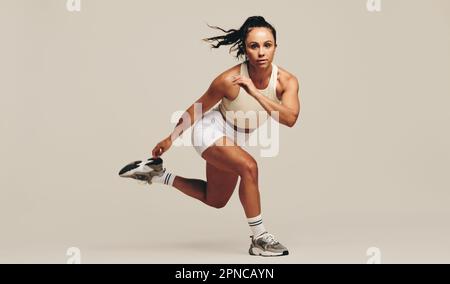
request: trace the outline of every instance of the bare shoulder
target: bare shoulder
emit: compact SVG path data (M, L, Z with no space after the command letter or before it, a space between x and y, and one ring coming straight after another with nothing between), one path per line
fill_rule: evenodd
M237 85L233 85L232 80L232 76L241 74L240 73L240 64L237 64L224 71L217 76L213 81L211 85L212 86L214 90L222 92L224 96L230 99L236 91L239 91L239 86Z
M281 100L285 91L290 89L291 88L296 88L298 92L299 85L297 77L293 74L285 69L279 66L278 65L277 84L276 91L277 97Z
M297 83L298 85L298 80L296 76L287 70L279 66L278 67L278 82L284 87L288 85L289 84Z

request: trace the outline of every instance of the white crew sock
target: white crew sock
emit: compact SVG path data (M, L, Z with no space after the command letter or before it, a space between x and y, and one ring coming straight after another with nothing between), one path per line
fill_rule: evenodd
M265 228L263 224L261 214L259 215L251 218L247 218L248 223L253 234L253 236L254 238L260 235L265 232L266 232Z
M153 176L151 180L152 183L160 183L165 184L171 186L173 186L173 182L176 176L176 175L167 171L165 171L165 173L161 176Z

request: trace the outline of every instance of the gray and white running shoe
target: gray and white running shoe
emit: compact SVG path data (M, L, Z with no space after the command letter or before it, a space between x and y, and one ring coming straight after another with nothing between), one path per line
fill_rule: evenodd
M127 178L132 178L140 181L145 184L146 183L151 184L151 180L153 176L159 176L163 175L166 169L163 166L163 160L160 158L151 158L141 161L142 160L132 162L123 167L119 172L119 176Z
M289 253L287 248L277 241L273 235L266 232L256 237L255 239L251 236L252 241L250 246L249 253L250 255L263 256L279 256L288 255Z

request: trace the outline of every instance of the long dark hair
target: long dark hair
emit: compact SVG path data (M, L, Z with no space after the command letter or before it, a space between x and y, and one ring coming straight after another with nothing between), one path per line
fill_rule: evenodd
M212 28L218 29L227 34L203 39L204 41L209 42L217 42L217 44L211 44L211 48L218 48L223 45L231 45L229 52L237 51L235 56L238 60L240 57L245 55L245 41L247 36L251 29L257 27L261 27L268 28L272 33L276 44L276 31L274 27L269 23L261 16L253 16L248 18L241 27L237 30L235 29L225 30L219 27L207 25Z

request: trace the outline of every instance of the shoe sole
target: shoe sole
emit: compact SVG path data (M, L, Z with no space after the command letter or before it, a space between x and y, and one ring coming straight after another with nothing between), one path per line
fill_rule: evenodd
M287 250L282 252L278 253L273 252L265 251L259 248L251 246L249 250L249 254L255 256L271 257L278 256L282 256L289 255L289 253Z
M161 158L153 159L151 158L147 160L146 161L145 165L151 168L153 170L147 173L139 172L140 171L136 170L142 166L142 161L140 160L132 162L128 164L119 171L119 176L124 177L130 178L134 178L140 180L146 180L148 177L148 175L153 176L155 175L155 172L159 172L163 170L162 166L163 162Z

